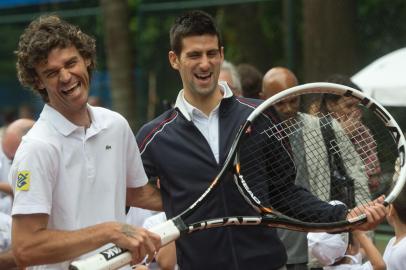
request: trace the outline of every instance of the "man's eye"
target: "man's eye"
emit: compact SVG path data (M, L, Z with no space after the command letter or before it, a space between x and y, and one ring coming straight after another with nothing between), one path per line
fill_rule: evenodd
M56 73L58 72L55 71L47 73L47 76L45 77L50 78L54 77L58 74Z
M69 68L70 67L71 67L75 66L76 62L77 61L70 61L72 62L68 62L66 66Z
M219 54L218 53L217 51L212 51L208 53L208 56L211 57L215 57Z

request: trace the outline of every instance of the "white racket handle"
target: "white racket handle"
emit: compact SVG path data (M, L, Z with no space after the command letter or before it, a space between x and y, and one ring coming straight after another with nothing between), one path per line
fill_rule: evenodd
M114 270L124 266L130 264L132 258L131 253L124 249L114 246L83 260L74 261L70 264L69 269L72 270ZM165 222L154 227L149 230L159 235L161 239L161 245L163 246L175 240L180 237L180 232L171 219Z
M132 259L131 253L127 251L116 246L114 246L101 252L95 255L89 257L85 259L72 262L69 267L70 270L92 270L90 269L99 270L114 270L126 265L130 263Z

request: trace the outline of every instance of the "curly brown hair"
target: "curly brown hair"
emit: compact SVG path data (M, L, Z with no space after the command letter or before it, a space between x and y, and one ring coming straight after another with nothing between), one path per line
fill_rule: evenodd
M90 64L87 69L90 77L96 64L96 50L95 39L82 32L78 27L68 23L55 15L45 15L33 20L24 31L20 37L17 50L14 52L17 56L17 61L16 66L18 79L23 86L31 89L42 97L44 102L49 102L48 95L46 89L39 89L37 82L38 76L34 68L36 64L47 60L49 52L56 48L66 48L74 45L82 57L90 60Z

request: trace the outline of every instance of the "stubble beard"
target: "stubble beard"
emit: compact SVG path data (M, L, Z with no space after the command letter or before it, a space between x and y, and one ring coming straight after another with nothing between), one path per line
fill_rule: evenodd
M195 85L197 84L192 84L191 87L191 92L200 96L205 97L212 95L215 91L216 90L217 84L213 83L210 86L206 87L202 87Z

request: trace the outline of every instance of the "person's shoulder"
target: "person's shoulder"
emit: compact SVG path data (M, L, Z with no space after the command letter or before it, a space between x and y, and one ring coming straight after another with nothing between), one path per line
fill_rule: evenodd
M403 248L401 249L406 248L406 237L402 237L401 239L397 241L396 246L400 246ZM395 242L397 238L395 235L393 238L393 240L391 239L392 242ZM406 251L405 254L406 256Z
M158 130L175 120L179 114L179 112L175 109L169 109L160 115L144 124L140 129L138 133L142 134L146 132L149 132Z
M49 132L45 137L44 135L44 131L39 132L39 134L36 134L36 129L32 128L22 139L20 144L15 154L13 163L18 163L21 161L37 162L50 161L50 160L55 161L60 157L59 153L63 150L63 141L59 139L59 134L54 134L51 128Z
M28 131L26 135L22 137L22 144L26 144L33 148L42 148L46 146L54 145L59 143L59 134L55 128L46 121L40 118L34 124L32 128Z
M394 236L390 239L389 240L385 248L385 251L391 248L392 248L393 245L396 240L396 236Z
M111 132L118 134L123 132L129 135L133 136L132 130L128 121L123 115L118 112L102 107L91 107L91 111L92 111L95 123L95 126L102 127L107 129Z
M239 106L240 110L248 114L255 110L256 108L264 102L264 101L265 100L242 97L235 97L236 102L240 105ZM273 106L269 106L265 108L262 109L265 109L261 112L268 117L275 123L280 122L281 120L278 116L278 115ZM242 114L239 116L245 118L249 115L245 114Z
M126 121L125 117L123 116L119 113L115 111L111 110L107 108L101 107L93 107L93 106L91 107L93 114L94 112L95 117L99 117L105 120L120 121Z
M254 109L260 105L262 102L263 104L263 100L259 99L248 98L244 97L238 97L236 96L235 98L238 103L245 107L249 108Z
M179 113L176 109L171 109L166 111L154 119L144 124L139 130L136 135L137 141L141 153L147 144L152 141L153 138L157 138L156 134L157 135L161 133L164 130L171 127L171 123L178 117Z

